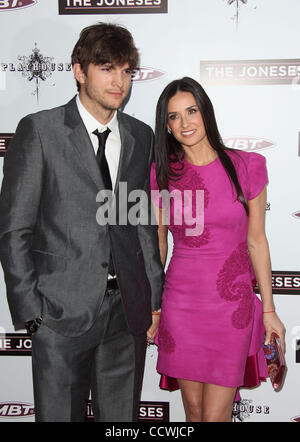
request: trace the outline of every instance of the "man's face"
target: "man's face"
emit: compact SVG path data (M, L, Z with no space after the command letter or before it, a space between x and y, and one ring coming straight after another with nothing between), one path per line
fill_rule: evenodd
M86 74L81 70L81 66L78 64L74 64L74 75L81 85L79 94L83 102L89 103L89 106L95 107L104 111L113 111L118 109L122 104L129 92L131 84L131 78L132 72L129 67L128 63L120 66L109 63L97 65L91 63L88 67Z

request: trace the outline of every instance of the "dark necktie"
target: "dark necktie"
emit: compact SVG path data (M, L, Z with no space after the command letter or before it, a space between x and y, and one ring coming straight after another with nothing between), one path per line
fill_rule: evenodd
M105 154L105 146L107 138L110 132L111 132L109 128L107 128L107 130L103 132L99 133L97 129L92 133L94 134L98 137L99 145L96 157L99 168L104 182L105 188L105 189L112 190L112 183L110 175L108 163Z
M93 133L98 137L99 145L97 152L96 158L102 177L106 190L112 190L112 183L107 160L105 154L105 146L107 138L111 131L108 127L107 130L101 133L96 129ZM108 270L110 275L115 276L115 272L112 257L110 253L109 268Z

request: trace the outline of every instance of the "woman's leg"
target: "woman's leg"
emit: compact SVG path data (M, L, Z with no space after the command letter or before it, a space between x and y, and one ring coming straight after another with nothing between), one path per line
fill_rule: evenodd
M192 381L181 379L177 379L181 392L187 422L199 422L203 421L210 422L231 422L233 402L236 390L236 388L232 388Z
M186 380L182 379L177 379L181 392L184 407L186 416L186 422L201 422L202 418L202 404L203 384L199 382Z
M202 418L204 422L231 422L232 416L232 412L233 402L236 390L236 388L232 388L226 387L210 384L203 384L203 400L202 404L203 408Z

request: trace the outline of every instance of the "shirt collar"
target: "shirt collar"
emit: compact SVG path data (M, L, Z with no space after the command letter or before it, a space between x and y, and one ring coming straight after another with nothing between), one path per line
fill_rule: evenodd
M113 132L119 131L118 130L118 125L117 112L115 112L111 120L105 125L102 124L91 115L81 102L78 94L76 97L76 101L78 108L79 113L89 134L92 134L97 128L99 132L100 132L104 131L107 127Z

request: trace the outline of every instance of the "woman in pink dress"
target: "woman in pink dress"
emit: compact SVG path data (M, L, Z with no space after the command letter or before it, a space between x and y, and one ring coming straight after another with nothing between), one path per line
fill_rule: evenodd
M266 184L268 180L264 157L258 154L234 150L224 146L218 131L212 104L202 87L193 79L186 77L169 84L162 93L157 105L155 162L151 170L151 186L153 195L164 189L173 195L168 206L161 196L154 202L159 223L158 233L162 261L165 265L168 250L167 231L171 231L174 243L173 253L166 273L160 321L155 340L158 346L157 371L162 374L162 388L174 389L180 387L187 421L230 421L234 399L238 394L238 387L253 387L267 378L267 372L262 347L263 342L268 343L272 332L277 332L284 347L284 326L276 314L272 294L270 257L265 231ZM261 300L253 293L253 280L257 279ZM149 333L148 340L153 342L154 334Z

